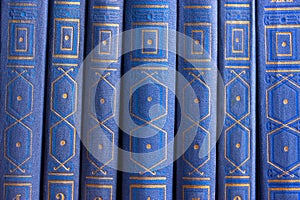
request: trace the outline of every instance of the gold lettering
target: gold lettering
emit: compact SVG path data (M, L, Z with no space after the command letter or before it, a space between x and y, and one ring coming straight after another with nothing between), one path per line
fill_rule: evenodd
M199 198L192 198L192 200L202 200Z
M56 199L61 200L65 200L65 195L63 193L59 193L57 194L56 195Z
M103 198L101 197L98 197L94 198L94 200L103 200Z

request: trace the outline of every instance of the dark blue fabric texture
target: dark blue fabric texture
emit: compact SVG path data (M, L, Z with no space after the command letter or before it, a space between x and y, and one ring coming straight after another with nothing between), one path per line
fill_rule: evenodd
M44 151L44 163L43 195L44 199L71 199L75 200L79 199L80 148L81 112L81 93L82 87L81 64L83 60L84 40L85 0L73 0L68 2L62 1L51 1L49 8L48 43L47 59L46 102L45 130Z
M131 49L132 51L124 55L123 71L123 75L128 77L122 82L123 96L121 112L130 114L121 117L123 131L121 136L123 153L120 159L121 164L124 169L122 176L122 183L121 200L127 200L150 199L173 199L172 187L173 175L173 148L175 108L175 73L176 57L175 53L176 37L167 31L176 31L176 18L177 11L176 0L155 0L151 1L143 0L139 1L133 0L127 0L125 3L125 26L125 30L136 29L124 39L125 49ZM125 98L126 95L130 97Z
M1 3L1 36L0 91L0 152L0 199L40 199L41 150L44 97L45 66L46 56L46 39L47 13L48 1L40 0L21 1L15 0L3 0Z
M263 0L257 2L258 12L257 11L258 55L258 79L259 83L258 88L258 107L260 111L258 120L259 140L259 148L258 150L260 157L258 169L260 169L259 176L258 198L263 200L288 199L299 199L300 194L299 177L300 173L299 162L299 107L300 109L299 98L300 85L299 78L300 57L299 50L299 39L300 35L299 28L299 9L300 5L299 1L283 1L285 2Z
M222 76L223 86L220 90L220 99L223 95L223 104L225 115L224 123L222 123L222 132L218 142L218 156L217 165L218 176L217 193L218 199L256 199L256 130L256 63L255 16L255 1L251 0L245 1L236 0L238 1L222 1L220 4L220 12L219 16L220 22L219 53L219 68Z
M92 0L87 2L86 43L86 48L85 53L87 57L85 61L83 82L84 86L83 94L82 133L83 144L82 149L81 174L81 199L104 199L117 200L117 174L118 146L119 130L118 126L119 108L119 84L121 73L121 55L122 41L118 35L122 33L123 17L123 0L112 1L106 0Z
M184 0L179 2L178 25L178 29L180 33L184 34L185 40L178 39L178 72L185 78L177 80L177 96L179 103L176 108L177 112L176 120L178 129L176 137L180 137L176 147L176 151L178 155L184 154L176 162L176 199L215 199L216 169L216 134L217 84L217 20L218 14L217 1L203 0L199 1L193 0Z

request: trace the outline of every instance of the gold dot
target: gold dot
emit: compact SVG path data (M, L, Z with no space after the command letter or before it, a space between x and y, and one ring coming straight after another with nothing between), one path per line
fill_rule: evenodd
M239 43L240 42L239 38L236 38L236 43Z
M194 103L198 104L200 101L197 97L195 100L194 98Z
M71 38L67 35L65 35L64 39L67 41Z
M286 99L284 99L283 102L283 104L287 105L289 101Z
M150 102L152 101L152 97L148 97L147 99L149 103Z
M199 40L195 40L195 44L198 45L200 44L200 41Z
M19 142L17 142L16 145L16 147L19 147L17 148L21 147L21 143Z
M103 149L103 145L101 144L100 143L98 147L101 151Z
M148 150L152 148L151 144L147 144L146 147Z
M154 42L150 39L148 40L147 41L148 45L152 45L153 43Z
M101 104L104 104L105 103L105 99L103 98L101 98L100 101Z
M199 149L199 145L197 144L195 145L194 146L194 150L198 150Z
M284 152L288 152L289 151L289 147L287 146L284 147Z
M66 93L65 92L62 96L63 99L67 99L68 98L68 94Z
M67 143L66 142L65 140L61 140L60 143L61 146L63 146Z
M240 95L239 97L238 95L236 98L236 101L240 101L241 99Z
M17 99L19 101L23 100L22 99L22 96L18 96Z
M151 200L150 196L149 198L148 196L147 200Z
M103 45L107 45L107 41L105 40L103 41L102 42Z
M286 47L287 45L287 43L286 42L282 42L282 47Z
M239 143L238 144L237 142L236 147L238 150L241 146L241 144Z
M19 39L19 42L23 42L24 40L23 36L22 38L21 36Z

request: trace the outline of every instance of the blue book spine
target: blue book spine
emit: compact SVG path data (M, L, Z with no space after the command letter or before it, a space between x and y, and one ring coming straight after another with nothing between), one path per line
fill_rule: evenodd
M88 2L87 19L87 24L86 28L87 32L86 47L86 56L84 68L84 80L83 103L82 140L83 144L82 148L81 191L81 199L89 200L100 199L104 199L117 200L117 177L118 141L119 129L118 124L119 110L118 101L119 97L118 92L121 73L121 53L122 41L120 38L123 28L123 0L92 0Z
M215 199L216 155L216 115L217 103L216 99L217 93L217 27L218 5L217 1L211 0L184 0L179 2L178 20L179 19L178 29L182 36L178 38L178 71L182 77L177 79L177 98L179 102L177 107L177 130L176 137L178 140L176 147L176 153L179 158L176 162L176 199L182 199L186 200L195 199Z
M80 147L81 113L81 101L82 73L81 64L83 60L85 8L85 0L68 0L70 1L52 0L49 7L48 46L49 50L47 56L48 63L46 87L46 115L44 119L45 127L45 135L44 146L45 150L44 161L44 175L43 186L44 190L43 195L44 199L50 200L55 199L63 199L74 200L79 199Z
M300 126L299 100L300 84L300 55L299 51L300 43L299 39L300 35L300 1L282 1L274 0L270 1L264 0L259 2L258 7L258 49L261 50L258 55L258 64L259 68L258 75L258 96L259 101L258 106L260 111L259 116L259 148L260 156L259 165L260 169L259 180L259 199L266 199L270 200L281 199L299 199L300 195L300 162L299 158L300 152L299 140Z
M41 0L3 0L1 3L1 45L0 84L1 91L0 98L0 144L1 148L0 152L0 199L23 199L34 200L40 198L40 183L42 144L41 146L43 127L44 87L45 78L46 54L46 42L47 12L48 2Z
M175 82L176 48L176 17L177 11L176 0L155 0L151 1L143 0L128 0L125 4L125 30L128 31L124 38L124 69L122 89L122 120L121 124L122 134L122 147L123 151L121 159L122 172L122 188L121 199L125 200L148 199L154 199L167 200L172 199L173 159L173 149L175 114Z
M224 123L220 124L222 127L222 132L218 141L218 159L217 163L218 169L218 199L256 199L256 159L255 155L256 149L256 94L256 63L255 16L254 12L255 6L255 0L249 0L245 1L237 0L233 1L227 0L220 3L220 23L219 48L220 52L219 57L219 67L222 78L222 87L220 87L219 99L224 99L222 107L224 110Z

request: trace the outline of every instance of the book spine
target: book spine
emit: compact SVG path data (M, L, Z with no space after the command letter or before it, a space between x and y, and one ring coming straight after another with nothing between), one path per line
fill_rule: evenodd
M259 199L284 199L299 198L300 194L300 171L299 158L300 152L299 143L300 123L299 119L300 115L298 111L300 107L299 101L300 83L300 55L298 49L300 46L299 40L300 34L300 1L282 1L274 0L270 1L264 0L259 2L258 7L258 50L260 50L258 57L258 64L259 68L258 75L258 79L259 83L258 88L258 97L259 101L258 105L259 111L259 140L260 162L259 160L260 174Z
M48 55L48 61L46 97L46 115L44 119L45 127L45 135L44 146L45 150L44 161L44 190L43 197L48 200L57 199L70 199L74 200L79 199L80 148L81 118L81 99L82 77L82 70L81 65L83 60L85 8L85 0L70 0L68 1L54 0L50 3L49 10L49 35L48 44L49 48Z
M182 36L178 38L178 71L182 77L177 79L177 97L179 101L177 108L177 129L176 137L179 141L176 146L177 157L181 156L176 162L176 199L215 199L216 149L216 115L217 103L216 99L217 93L217 15L218 12L217 1L211 0L184 0L179 2L178 23L178 29Z
M222 87L220 87L220 99L224 99L223 103L224 111L224 123L222 124L222 132L218 141L218 146L217 150L218 154L218 197L221 199L256 199L256 179L255 175L256 163L256 111L256 90L256 51L255 22L255 0L249 0L245 1L237 0L233 1L227 0L220 3L220 28L219 43L220 47L219 62L219 67L222 78Z
M86 47L85 51L86 55L84 71L85 71L83 80L84 84L83 98L83 106L82 139L83 143L82 150L81 199L89 200L100 199L104 199L117 200L117 170L118 148L119 129L118 124L119 108L118 103L119 95L118 91L121 73L121 53L122 41L120 38L123 28L123 0L112 1L110 0L92 0L88 2L87 21L86 29L91 31L87 31Z
M44 85L45 77L47 12L48 1L36 0L25 1L19 0L3 0L1 3L1 41L0 86L1 90L0 99L0 144L1 148L0 152L0 199L30 199L34 200L40 198L41 149L44 99Z
M175 96L175 73L176 57L175 53L176 41L176 15L177 11L176 0L160 0L146 1L129 0L125 2L125 29L127 33L124 38L124 70L122 86L123 114L121 125L122 133L122 147L123 151L121 159L122 173L122 200L145 199L172 199L173 159L173 147L172 142L174 138Z

